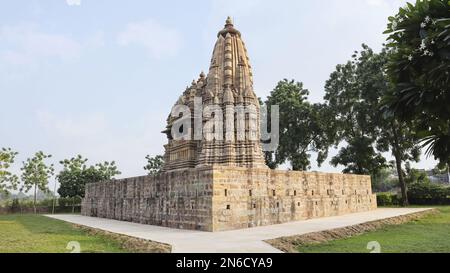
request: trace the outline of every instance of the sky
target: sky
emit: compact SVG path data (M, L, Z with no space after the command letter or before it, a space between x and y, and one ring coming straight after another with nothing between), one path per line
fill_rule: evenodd
M309 89L311 102L321 102L324 95L324 84L337 65L349 60L354 50L359 50L364 42L378 52L386 38L382 33L387 26L387 17L393 15L407 1L399 0L296 0L265 1L261 0L161 1L137 0L129 1L107 0L20 0L10 1L0 0L0 147L10 147L20 153L12 170L19 171L22 161L40 150L53 155L52 162L59 171L58 161L80 154L89 159L89 163L115 160L124 177L144 175L145 156L162 154L166 138L162 133L169 111L186 86L203 71L207 71L218 31L222 29L227 16L232 16L236 28L242 32L253 68L256 94L264 99L281 79L287 78L303 82L305 88ZM320 168L313 164L312 171L339 172L343 167L335 168L326 163ZM433 168L436 162L423 156L423 161L414 166L420 168Z

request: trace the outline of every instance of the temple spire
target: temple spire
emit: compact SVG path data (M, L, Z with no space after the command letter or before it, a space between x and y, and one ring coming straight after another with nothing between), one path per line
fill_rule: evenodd
M230 16L228 16L225 23L224 29L222 30L218 33L218 38L221 35L225 38L228 33L238 35L240 38L241 34L236 28L235 30L234 26L233 21Z
M204 105L216 105L222 109L222 119L225 125L214 125L213 129L204 131L205 137L196 139L180 141L169 138L169 142L166 146L164 170L170 170L211 165L246 167L258 167L265 168L264 157L261 148L259 132L259 103L253 89L252 70L246 48L240 32L235 28L232 18L228 17L225 21L225 26L218 34L212 55L209 69L207 75L202 72L197 81L193 81L189 91L181 97L178 103L193 107L195 95L200 95ZM166 132L170 132L179 116L170 116ZM235 112L237 106L240 110L242 106L249 107L247 113L240 116ZM211 117L203 117L200 113L201 124L211 123ZM210 139L211 135L220 136L216 139ZM224 126L228 131L224 132Z
M217 83L220 89L219 92L224 92L224 88L229 87L236 95L240 94L244 95L247 91L247 97L251 97L248 93L253 91L253 86L252 69L249 63L249 59L245 45L242 39L241 34L234 26L233 21L229 15L225 22L225 27L220 31L213 51L213 55L211 59L211 65L209 70L208 79L211 79L210 86L213 84L212 79L214 79L214 83ZM219 78L216 81L215 77L217 74Z
M230 16L228 16L226 20L225 28L226 26L226 28L229 27L233 27L233 25L234 27L233 22Z

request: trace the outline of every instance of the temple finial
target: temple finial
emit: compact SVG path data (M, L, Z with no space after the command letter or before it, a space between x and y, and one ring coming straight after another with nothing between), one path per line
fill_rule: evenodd
M233 22L230 16L228 16L226 20L225 28L226 27L232 27L233 26Z

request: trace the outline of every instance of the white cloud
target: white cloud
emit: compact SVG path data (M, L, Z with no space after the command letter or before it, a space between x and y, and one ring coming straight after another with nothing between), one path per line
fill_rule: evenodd
M81 0L66 0L66 3L70 6L80 6L81 4Z
M61 60L68 60L76 58L79 56L82 46L81 44L70 37L58 34L52 34L43 32L34 24L22 24L14 26L0 26L0 43L2 46L3 50L0 50L0 60L15 65L29 65L49 58L53 58Z
M145 21L129 23L124 31L123 31L118 34L117 41L120 46L130 46L135 45L144 47L148 52L151 57L158 59L165 57L171 57L176 56L181 46L182 39L180 34L177 30L164 26L153 20L150 19Z

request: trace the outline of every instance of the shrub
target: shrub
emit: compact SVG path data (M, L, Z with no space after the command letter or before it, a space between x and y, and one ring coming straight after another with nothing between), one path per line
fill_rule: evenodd
M395 194L391 193L391 197L392 205L396 206L400 205L401 201L401 197L397 194Z
M409 186L408 193L408 197L410 204L421 205L450 205L450 188L435 184L427 183L416 183Z
M61 207L67 207L71 205L72 201L72 200L68 198L61 197L59 198L58 199L58 205Z
M377 202L378 206L391 206L392 204L392 194L387 192L379 192L381 193L377 193Z
M58 199L58 205L61 207L71 207L73 203L76 205L82 204L81 203L81 198L79 197L72 198L70 197L61 197L59 198Z
M20 206L19 199L16 198L12 201L11 208L12 213L16 213L20 211Z

